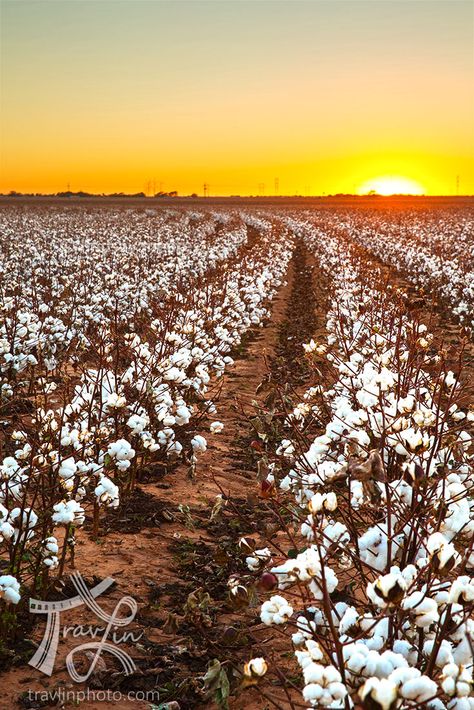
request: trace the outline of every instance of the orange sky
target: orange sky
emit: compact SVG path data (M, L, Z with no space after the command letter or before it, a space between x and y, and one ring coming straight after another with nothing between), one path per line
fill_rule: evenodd
M206 181L212 194L273 194L276 176L281 194L317 194L355 191L377 176L401 176L417 182L429 194L454 194L459 174L461 193L474 194L474 3L466 0L210 0L82 0L1 0L1 164L0 191L53 191L71 189L97 192L140 191L154 178L156 188L201 193Z

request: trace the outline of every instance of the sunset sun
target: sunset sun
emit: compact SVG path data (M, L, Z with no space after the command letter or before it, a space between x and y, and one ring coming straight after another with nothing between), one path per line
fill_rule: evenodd
M387 196L397 194L421 195L425 193L425 189L417 182L408 178L397 176L381 176L365 181L358 190L359 194L365 194L374 192L380 195Z

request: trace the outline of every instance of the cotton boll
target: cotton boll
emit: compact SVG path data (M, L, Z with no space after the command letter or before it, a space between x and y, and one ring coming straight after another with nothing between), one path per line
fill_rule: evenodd
M95 489L94 492L97 498L98 503L106 505L108 507L116 508L119 504L119 489L109 478L101 474L99 483Z
M254 551L253 556L248 556L246 559L246 563L250 571L254 572L261 568L264 564L271 563L272 559L269 547L260 549Z
M438 606L435 600L427 596L422 591L416 591L404 598L402 602L402 608L411 612L415 623L418 627L427 628L432 624L438 622L439 618Z
M127 425L131 430L131 434L140 434L145 431L149 423L149 417L145 414L141 415L137 414L132 414L127 421Z
M215 434L219 433L224 429L224 425L223 423L218 421L215 421L211 423L210 428L211 433Z
M469 603L474 601L474 579L465 575L462 575L452 582L449 592L448 603Z
M372 677L366 681L359 691L359 695L365 707L369 707L370 700L373 707L377 710L393 710L399 706L398 693L397 686L390 679Z
M120 439L108 445L107 454L114 460L118 469L125 472L130 466L130 462L135 455L135 451L129 442L123 439Z
M308 504L308 507L311 513L315 514L321 512L323 509L327 511L333 512L337 507L337 495L333 492L332 492L322 494L318 493L314 494Z
M393 567L390 573L386 575L378 577L373 583L369 583L367 587L367 595L371 601L379 607L384 608L390 605L399 603L402 599L407 588L407 584L397 567Z
M446 539L442 533L434 533L428 537L426 545L429 555L435 570L438 572L447 573L459 564L461 560L460 556L457 552L453 544Z
M191 418L191 411L189 407L183 404L178 406L175 413L175 421L178 426L184 426L188 424Z
M244 676L249 678L256 677L262 677L267 673L268 667L266 662L263 658L259 657L258 658L254 658L244 665Z
M442 677L441 686L445 694L452 697L452 696L465 697L471 695L473 685L472 670L459 666L455 663L447 663L442 670Z
M195 435L191 440L191 444L195 453L202 453L206 451L207 447L207 441L203 436L199 435Z
M333 666L323 666L315 663L311 663L304 668L305 687L303 690L303 696L305 700L315 707L344 707L344 705L339 703L347 694L347 690L343 684L341 676L338 670Z
M54 513L53 513L52 518L53 522L60 525L66 525L72 523L76 525L82 525L85 519L84 511L81 505L74 500L63 501L53 506Z
M14 576L8 575L2 575L0 578L0 598L5 600L7 603L18 604L21 598L20 591L20 584Z
M425 702L437 695L438 691L437 684L432 680L426 676L421 675L419 677L408 680L401 685L399 692L402 697L420 704Z
M293 614L293 609L283 597L278 595L274 595L267 601L262 604L260 616L263 623L267 625L276 624L281 624L286 623Z

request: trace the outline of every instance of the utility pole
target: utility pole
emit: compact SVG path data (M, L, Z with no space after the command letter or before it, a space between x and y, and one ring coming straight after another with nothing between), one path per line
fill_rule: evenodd
M275 196L278 196L279 194L279 177L275 177L274 182L274 190Z
M204 183L203 188L203 192L204 198L208 198L209 196L209 185L208 183Z
M259 196L264 196L265 192L265 184L261 182L262 183L258 183L258 192Z

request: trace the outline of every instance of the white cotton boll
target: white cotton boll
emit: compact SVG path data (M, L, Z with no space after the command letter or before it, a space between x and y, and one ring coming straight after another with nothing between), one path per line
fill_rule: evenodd
M460 602L468 603L474 601L474 579L465 575L462 575L452 582L449 592L448 603L462 603Z
M333 570L329 567L325 567L325 585L328 593L331 594L336 588L338 583L338 579ZM309 587L315 599L320 600L324 598L322 581L320 576L316 577L310 582Z
M438 689L437 684L432 680L426 676L422 676L408 680L401 685L399 692L402 697L420 703L425 702L437 695Z
M113 482L113 481L104 475L101 475L99 483L95 489L94 492L98 500L98 504L103 504L109 507L116 508L119 504L119 489Z
M446 388L451 389L456 385L457 379L453 372L454 371L449 370L445 375L444 379L444 383L446 387Z
M61 462L59 469L59 476L67 483L69 479L73 479L77 471L77 466L75 461L73 457L69 457Z
M388 545L387 524L383 523L376 526L371 527L363 534L359 540L359 548L362 561L370 565L379 571L384 571L389 563L393 562L400 549L403 539L403 534L392 537L391 544L391 551L392 559L388 561Z
M398 694L397 685L390 680L385 678L380 679L373 677L365 681L364 685L359 690L359 696L364 703L368 703L369 698L382 710L392 710L396 707Z
M304 616L299 616L296 621L296 626L298 630L292 637L294 643L298 646L311 638L316 629L316 625L315 621L310 621Z
M252 659L244 665L244 675L248 677L263 677L266 673L268 669L267 663L264 658L258 657Z
M23 508L18 507L11 510L8 522L11 523L14 528L14 539L17 540L21 538L30 539L34 536L34 529L38 521L38 517L32 508Z
M439 621L438 607L435 600L426 596L422 591L415 591L407 597L402 600L402 608L408 611L410 611L414 618L415 624L422 628L428 628L431 624Z
M0 522L0 543L4 540L10 540L15 534L15 530L13 526L7 521L2 521L4 522Z
M119 470L126 470L130 465L130 461L135 455L135 451L129 442L123 439L120 439L108 445L107 454L116 461L116 464Z
M435 570L440 572L445 571L450 571L460 563L461 559L453 544L448 541L442 533L433 533L427 540L426 545L430 558L434 564Z
M267 625L276 624L282 624L288 621L288 619L293 615L293 609L283 597L278 595L274 595L267 601L262 604L260 617L263 623Z
M379 384L381 391L385 392L391 388L396 384L398 378L397 374L390 371L385 367L383 367L378 375L376 376L375 381Z
M123 395L119 395L117 392L113 392L108 395L105 405L107 409L120 409L126 406L126 399Z
M305 666L303 670L303 673L305 684L315 683L322 684L323 679L324 675L324 666L313 662L311 662Z
M188 424L191 418L191 412L189 408L184 405L180 405L176 410L175 416L176 424L179 426L184 426Z
M351 506L355 509L359 508L365 501L365 496L362 482L358 480L350 480Z
M446 695L451 696L465 697L471 694L471 689L473 684L472 669L469 669L455 663L449 663L442 668L442 678L441 687Z
M400 667L395 669L390 673L389 678L399 689L404 684L411 680L420 678L421 672L416 668L404 667Z
M48 569L52 570L56 569L59 565L59 561L57 556L59 549L57 539L53 536L46 538L43 542L44 547L43 552L43 563Z
M461 697L459 698L454 698L447 704L448 710L474 710L474 697Z
M199 435L195 435L191 440L191 444L195 453L202 453L206 451L207 447L207 442L205 438L203 436Z
M407 397L399 399L397 405L398 411L402 414L408 414L414 409L415 405L415 398L411 395L407 395Z
M0 578L0 598L4 599L7 603L18 604L21 598L20 591L20 584L14 576L8 575L2 575Z
M165 371L163 376L165 380L178 384L183 382L186 378L186 373L181 370L177 367L172 367Z
M305 701L310 703L312 706L316 706L319 702L324 693L324 690L319 684L313 683L305 686L303 690L303 697Z
M353 628L357 627L360 615L358 611L353 607L349 606L345 611L340 621L338 629L340 634L347 634Z
M324 510L332 512L337 509L337 495L333 492L332 492L322 494L320 493L315 493L312 497L308 504L308 507L311 513L314 514L318 513Z
M210 432L214 434L220 433L224 428L224 424L219 421L215 421L211 423L210 428Z
M308 665L315 662L323 660L323 653L318 643L311 639L305 639L304 635L301 635L301 640L300 644L294 644L297 645L304 645L304 650L299 650L295 651L295 655L300 666L304 669Z
M344 705L338 702L347 695L347 691L342 682L341 676L338 670L333 666L324 666L314 663L310 663L303 671L305 682L305 687L303 690L303 698L314 706L321 707L337 707L342 708Z
M261 568L264 564L269 563L270 565L272 561L270 549L268 547L260 549L254 551L253 556L248 556L246 559L246 563L250 571L254 572Z
M66 502L64 501L54 505L53 508L54 512L52 516L52 519L54 523L62 525L73 523L77 525L82 525L85 519L84 511L81 505L76 500L71 500Z
M172 454L180 455L183 449L183 447L181 443L177 441L175 441L168 445L167 452L168 455L174 453Z
M145 431L149 423L149 416L145 415L132 414L127 421L127 425L131 430L131 434L140 434Z
M379 577L372 583L367 584L367 595L370 600L380 608L384 608L392 604L398 604L402 599L407 588L407 584L398 567L393 567L390 573Z
M45 545L45 550L46 550L51 553L56 555L58 553L59 549L57 538L53 536L50 536L43 541L44 547Z
M43 563L48 569L53 570L58 568L59 566L59 560L57 556L53 555L43 559Z

